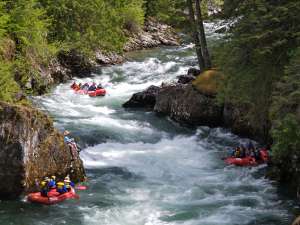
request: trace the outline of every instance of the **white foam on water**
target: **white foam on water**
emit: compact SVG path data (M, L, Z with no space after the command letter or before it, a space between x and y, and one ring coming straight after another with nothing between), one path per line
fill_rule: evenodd
M198 224L209 225L222 224L226 225L237 224L248 224L255 219L255 215L287 218L287 212L279 207L280 203L277 199L276 190L269 181L263 178L256 178L252 175L259 169L226 167L221 159L214 159L216 150L210 149L210 143L198 137L200 130L193 136L177 136L173 138L164 138L156 143L125 143L127 144L109 142L85 149L82 155L85 166L89 168L121 167L144 178L136 188L124 188L125 195L117 196L120 201L131 202L129 207L118 207L117 211L110 212L100 209L95 216L89 214L86 218L92 217L95 221L103 216L109 218L105 224L121 224L120 220L125 224L185 224L194 225ZM190 211L199 215L186 220L169 220L165 218L177 217ZM211 132L217 135L225 135L223 131ZM135 220L131 216L136 214L140 216ZM152 207L148 213L144 213L145 208L149 211L148 207ZM124 214L132 215L124 217ZM264 211L265 215L260 212Z

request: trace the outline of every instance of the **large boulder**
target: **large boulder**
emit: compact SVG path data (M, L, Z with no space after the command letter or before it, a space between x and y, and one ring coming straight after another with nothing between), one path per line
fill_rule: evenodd
M6 198L17 197L24 192L36 190L36 181L40 180L45 176L55 175L61 179L69 173L74 182L84 180L85 174L82 162L79 156L73 161L69 147L64 144L63 136L59 132L54 129L52 121L48 117L38 110L25 106L11 105L0 101L0 178L2 182L0 184L0 198Z
M144 91L136 93L132 96L130 100L123 104L123 107L128 108L153 108L156 102L156 98L158 91L159 93L160 88L156 86L152 85Z
M154 109L155 112L163 114L168 115L173 119L177 121L187 123L193 125L199 125L215 127L223 125L222 116L222 106L219 105L215 97L206 96L198 91L191 85L172 85L161 88L157 95L156 99L156 103Z
M62 66L67 69L68 72L69 70L69 77L71 78L74 76L82 78L87 77L92 75L92 70L93 72L94 67L93 63L89 60L89 58L84 55L76 50L72 50L68 51L60 51L57 57L60 64Z

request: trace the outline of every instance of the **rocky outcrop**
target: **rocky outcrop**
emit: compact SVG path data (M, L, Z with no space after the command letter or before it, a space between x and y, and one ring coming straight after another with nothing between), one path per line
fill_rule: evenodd
M70 72L69 76L71 77L75 76L81 78L91 76L94 66L90 60L84 55L73 49L74 50L66 51L68 52L64 51L59 52L58 57L57 57L60 64L62 66L67 69L68 72Z
M226 102L224 105L223 114L224 126L230 128L232 132L241 136L251 138L258 141L262 143L270 143L270 134L269 132L271 127L270 122L268 118L268 114L266 112L265 114L261 113L259 115L253 116L255 113L250 105L245 104L241 105L234 104L230 102Z
M155 86L152 85L144 91L137 93L136 93L132 96L130 100L123 104L123 107L128 108L153 108L156 102L156 97L160 89L159 87Z
M163 45L171 46L175 46L179 45L179 39L173 28L165 24L162 24L157 21L153 19L147 19L149 20L145 21L145 25L143 30L135 34L129 34L129 39L127 43L125 44L124 49L125 52L133 51L143 49L157 47Z
M119 64L123 62L124 62L125 58L124 56L113 52L106 52L99 50L97 50L95 56L96 63L100 65L112 65Z
M190 75L180 76L176 84L163 85L160 87L155 87L154 91L149 91L151 88L133 95L131 99L122 106L127 107L143 107L152 108L155 112L169 116L176 121L199 126L208 126L213 127L222 126L231 129L233 133L256 140L262 143L270 143L270 122L268 119L268 112L262 113L256 116L252 105L237 105L228 100L223 104L219 104L217 98L217 92L220 86L219 82L224 78L218 71L210 70L204 72L199 75L199 70L189 70L189 74L198 74L196 78Z
M61 178L69 174L74 181L79 181L84 179L85 174L82 162L79 157L72 161L71 153L68 147L64 143L63 136L56 131L53 127L52 121L45 115L39 111L30 107L21 106L8 104L0 101L0 178L2 181L0 185L0 198L18 197L21 193L36 189L36 181L40 180L45 176L55 175Z
M176 85L166 86L161 89L158 94L156 99L156 103L154 109L155 112L164 114L169 116L176 121L181 122L187 123L193 125L198 125L209 126L213 127L222 125L222 106L218 105L216 98L212 97L206 96L195 90L191 84L187 85Z

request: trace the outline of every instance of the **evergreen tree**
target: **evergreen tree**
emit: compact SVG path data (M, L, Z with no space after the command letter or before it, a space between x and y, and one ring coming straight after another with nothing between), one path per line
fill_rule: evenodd
M199 38L201 46L201 50L204 62L204 69L210 69L211 67L211 61L207 45L206 37L203 23L201 7L200 0L196 0L196 7L197 23L199 35Z
M192 36L194 40L196 51L198 61L199 65L199 67L201 70L205 68L205 64L204 59L202 53L202 47L200 43L200 40L198 31L196 23L194 9L192 0L187 0L187 4L189 12L189 15L190 25L192 29Z

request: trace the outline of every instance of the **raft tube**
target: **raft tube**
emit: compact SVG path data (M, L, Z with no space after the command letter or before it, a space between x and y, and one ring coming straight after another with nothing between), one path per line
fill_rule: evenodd
M88 91L88 95L91 97L104 96L106 95L106 90L104 89L98 89L94 91Z
M33 203L36 203L48 205L56 204L65 201L63 200L70 199L78 198L80 197L76 194L74 189L72 188L70 191L63 194L56 192L56 190L52 190L48 193L48 197L46 197L42 196L40 192L32 193L31 193L27 196L27 200Z
M75 93L85 95L83 94L88 94L88 91L86 90L80 90L82 89L76 90L74 88Z
M243 166L255 166L259 164L266 163L267 163L269 159L267 150L263 150L265 149L261 150L260 151L260 159L262 159L258 161L253 157L247 157L243 158L229 157L225 159L225 162L230 165Z
M256 158L250 157L240 158L230 157L226 159L225 160L225 161L227 164L239 166L253 166L257 165L257 163L255 159Z

